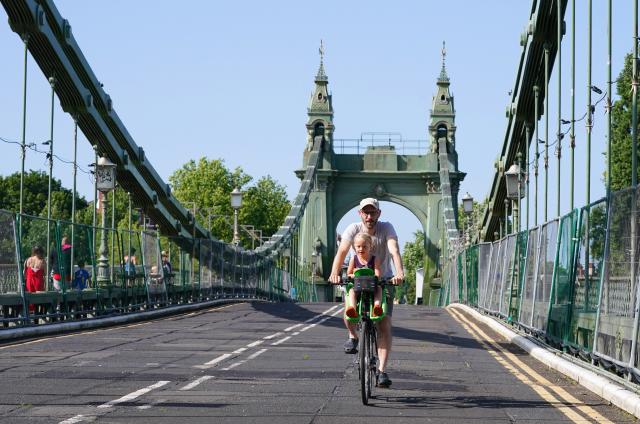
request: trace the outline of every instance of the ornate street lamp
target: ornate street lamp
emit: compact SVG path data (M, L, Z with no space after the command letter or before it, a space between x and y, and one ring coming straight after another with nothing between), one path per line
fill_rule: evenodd
M524 179L519 164L514 163L505 174L506 190L506 196L508 199L517 201L513 209L514 215L514 231L519 231L519 219L518 221L519 204L520 200L525 196L524 184ZM518 159L520 159L520 155L519 153Z
M467 218L466 244L469 245L470 243L470 239L471 223L470 221L472 217L473 207L473 197L467 192L462 199L463 206L463 210Z
M100 239L100 244L97 275L97 282L99 287L106 287L110 282L108 256L108 252L106 240L106 216L108 197L108 193L115 189L116 177L116 165L112 163L107 157L102 157L97 161L96 170L96 187L102 194L101 211L102 215L101 222L102 229Z
M231 206L234 210L234 220L233 235L233 239L232 244L238 245L240 241L238 227L238 211L242 204L242 198L243 194L237 187L231 192Z

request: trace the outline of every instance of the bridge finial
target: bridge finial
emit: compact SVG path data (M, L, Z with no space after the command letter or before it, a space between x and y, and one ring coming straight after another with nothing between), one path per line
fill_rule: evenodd
M439 78L440 81L449 81L448 75L447 74L445 64L446 54L446 48L445 41L443 40L441 52L442 60L442 67L441 72Z
M324 44L322 38L320 41L319 53L320 55L320 64L316 78L316 80L325 80L328 78L327 77L324 70L323 60L325 52Z

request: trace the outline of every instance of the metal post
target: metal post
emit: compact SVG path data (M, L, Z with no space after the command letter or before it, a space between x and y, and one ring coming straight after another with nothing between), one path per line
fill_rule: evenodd
M24 66L23 89L23 110L22 129L21 152L21 166L20 183L19 206L19 212L21 216L24 212L23 206L24 198L24 172L26 153L26 118L27 74L27 65L28 45L29 35L25 33L22 38L24 43ZM22 225L20 225L19 235L19 239L21 239L22 229Z
M611 170L612 172L611 150L612 140L611 142L612 132L612 82L612 0L608 0L608 57L607 68L608 72L607 83L607 107L608 111L607 116L607 167L606 190L607 202L609 202L611 187Z
M636 286L634 313L634 324L632 334L632 343L629 362L629 367L634 367L636 355L638 330L640 315L640 285L636 282L637 274L636 270L637 258L636 240L637 234L637 210L636 206L637 202L636 198L637 172L637 92L638 85L637 78L638 46L638 0L634 0L634 19L632 77L632 130L632 178L633 196L631 214L631 283ZM628 379L631 380L631 373L628 373Z
M49 148L48 158L49 162L48 188L47 207L47 258L51 257L50 256L50 248L51 242L50 238L51 230L51 205L52 183L53 159L54 119L54 103L55 93L54 89L56 81L54 77L50 77L49 82L51 86L51 108L50 131L50 139L48 140ZM46 262L46 276L50 276L50 261L48 258ZM73 242L72 247L73 249Z
M538 163L539 159L539 109L539 88L536 84L533 88L534 92L535 104L534 106L535 122L534 136L535 140L535 149L534 172L535 181L534 214L534 226L538 226L538 185L539 167Z
M504 200L505 209L504 224L504 234L506 237L509 233L508 224L508 216L509 204L509 200L510 199L506 198Z
M234 234L233 235L233 239L232 243L236 245L238 245L239 241L238 222L238 210L236 207L234 210L234 225L233 230Z
M571 157L570 158L571 165L570 166L570 209L573 210L574 206L574 186L575 170L574 172L575 154L575 42L576 38L575 31L575 0L572 0L572 64L571 79L572 83L571 96L571 117L570 140Z
M76 120L74 116L74 146L73 169L73 180L72 201L71 224L72 222L71 233L71 245L70 258L72 274L73 276L73 272L75 241L75 226L76 204L76 197L77 163L77 132L78 126Z
M634 188L637 184L637 146L638 136L637 132L638 116L637 91L638 87L638 83L637 79L638 75L637 69L638 55L638 1L634 0L634 20L633 51L632 74L632 123L631 127L632 137L632 185Z
M94 153L94 161L93 165L94 169L94 200L93 205L92 228L93 226L92 233L93 238L92 241L95 250L96 243L96 229L97 223L96 214L98 198L97 197L97 166L98 158L97 145L93 145Z
M586 193L586 204L590 205L590 193L591 149L592 112L592 106L591 91L592 83L591 79L592 59L592 0L589 0L588 7L588 44L587 67L587 110L586 133Z
M102 192L101 219L100 244L98 264L98 271L97 282L99 287L103 288L109 285L110 281L108 254L106 239L106 229L107 223L106 218L108 198L108 193Z
M529 223L530 217L530 188L529 190L530 180L529 176L530 174L529 169L530 147L531 131L531 127L529 123L527 123L525 128L526 132L526 138L527 154L525 158L526 168L525 174L526 182L526 202L527 206L526 211L526 229L529 229L530 221Z
M516 201L516 207L514 210L514 214L515 232L518 233L521 231L520 218L519 214L521 209L521 195L522 173L521 163L522 161L522 153L518 151L517 155L518 167L518 197Z
M557 82L558 86L557 91L558 96L557 115L557 143L556 147L557 157L557 211L556 216L559 217L561 208L561 183L560 185L561 177L561 145L562 141L561 120L562 94L561 96L562 78L561 66L562 58L561 52L562 34L562 1L557 1L557 78Z
M116 198L116 189L114 189L112 193L113 193L112 198L112 205L111 224L110 228L111 238L110 248L111 256L111 272L112 276L115 263L115 220Z
M548 91L549 81L549 57L550 53L548 45L545 44L544 51L545 73L545 105L544 109L545 121L545 153L544 158L545 180L544 210L544 221L547 222L548 218L548 173L549 157L548 152L549 142L548 144L549 136L549 95Z

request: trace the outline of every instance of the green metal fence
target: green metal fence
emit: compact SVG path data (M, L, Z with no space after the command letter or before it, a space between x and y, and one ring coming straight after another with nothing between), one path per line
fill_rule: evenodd
M265 256L216 240L175 237L162 237L155 231L133 231L98 228L69 222L16 214L0 209L0 321L5 328L20 325L32 325L135 312L175 305L225 298L308 301L317 300L311 283L301 276L290 278L291 273L281 270L284 260L276 255ZM45 266L38 277L43 286L32 286L33 276L27 286L25 265L32 252L39 252ZM166 253L169 265L163 264L162 251Z
M471 246L452 252L444 266L441 305L457 302L466 303L515 325L549 343L587 360L594 360L603 367L631 376L633 380L640 381L640 353L638 346L640 339L640 314L638 310L640 295L638 260L640 253L640 188L631 188L612 193L609 202L603 199L518 234L511 234L498 241Z

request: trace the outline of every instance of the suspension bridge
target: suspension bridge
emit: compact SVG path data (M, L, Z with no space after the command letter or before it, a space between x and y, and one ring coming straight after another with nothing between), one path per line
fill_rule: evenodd
M293 169L301 183L282 226L251 251L215 238L190 209L178 201L126 127L75 38L70 25L51 0L1 0L10 27L24 47L23 135L21 141L20 211L0 209L0 330L3 389L0 422L97 422L222 421L358 422L383 417L407 423L429 418L439 422L467 421L634 422L640 415L638 333L640 318L638 272L636 60L633 64L629 167L633 170L630 188L611 191L611 112L608 116L606 197L579 206L573 205L575 122L587 121L587 149L591 149L591 124L597 103L605 99L608 112L613 108L611 67L612 5L609 1L608 83L602 99L592 100L591 93L604 93L587 78L587 115L577 118L573 102L570 120L560 116L563 94L575 91L575 71L571 91L562 86L562 45L569 30L575 47L575 0L534 0L521 37L521 56L506 115L507 125L501 145L492 146L500 157L490 169L494 175L484 209L475 218L458 191L467 174L458 165L456 110L443 48L441 71L435 80L426 142L376 139L334 139L334 109L322 51L307 110L306 136L300 169ZM341 293L327 282L336 248L336 224L365 196L402 205L417 217L424 233L422 305L397 305L394 315L393 389L378 391L373 408L358 406L353 362L340 351L343 336ZM76 222L74 210L69 221L23 213L26 141L27 59L30 55L64 111L95 150L94 193L101 192L101 209L92 226ZM129 208L139 208L155 225L140 232L109 225L109 196L116 182L129 195ZM44 287L30 288L25 263L34 245L47 246ZM571 154L570 212L560 215L561 147L566 135ZM558 213L548 214L549 147L556 146ZM550 85L555 68L559 116L549 117ZM85 266L89 277L86 287L73 287L71 276ZM459 205L468 214L465 229L458 215ZM591 1L587 39L591 56ZM637 0L633 6L635 37L637 41ZM557 125L555 139L548 134L550 121ZM539 195L539 175L544 176L544 196ZM617 10L631 15L629 4ZM572 377L585 389L576 391ZM539 196L543 212L538 220Z

